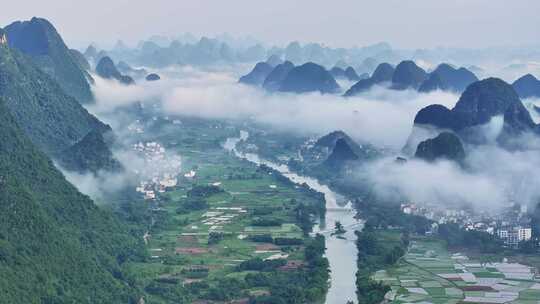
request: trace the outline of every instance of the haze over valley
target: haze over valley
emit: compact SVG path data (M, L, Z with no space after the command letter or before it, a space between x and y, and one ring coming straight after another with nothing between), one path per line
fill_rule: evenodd
M347 0L338 6L318 1L278 2L261 6L243 0L224 3L195 2L142 4L125 2L80 4L59 0L47 5L25 1L7 5L0 15L0 283L1 303L247 303L251 304L314 303L342 304L417 303L535 303L540 297L540 117L540 54L535 30L540 24L531 14L540 8L536 1L481 1L438 4L422 0L407 5L393 1L359 3Z

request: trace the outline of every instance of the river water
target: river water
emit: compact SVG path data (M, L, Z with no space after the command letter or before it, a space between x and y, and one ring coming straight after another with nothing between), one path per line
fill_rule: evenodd
M290 171L286 165L282 165L260 158L257 154L249 153L241 153L236 148L237 144L247 139L250 135L245 131L241 131L239 137L232 138L228 138L224 145L225 149L233 152L237 157L245 159L258 165L263 164L276 170L296 184L301 184L305 183L311 188L324 194L327 211L324 219L318 222L313 229L315 233L320 233L324 235L326 239L326 256L329 262L331 272L330 276L331 284L326 299L326 304L344 304L348 301L357 302L355 292L357 249L355 243L356 237L353 231L361 229L363 225L362 221L355 218L355 213L348 202L340 195L314 178L300 175ZM347 231L347 232L339 237L331 235L336 221L340 221Z

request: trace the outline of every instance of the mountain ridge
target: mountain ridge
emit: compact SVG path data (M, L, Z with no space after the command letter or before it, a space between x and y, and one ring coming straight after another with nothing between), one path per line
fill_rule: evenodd
M6 106L16 120L18 124L35 145L52 158L61 158L62 152L78 142L90 132L95 130L101 132L110 131L110 127L99 120L85 109L74 97L70 96L46 73L34 65L32 61L17 50L11 48L6 44L0 44L0 97L4 98Z
M17 21L5 27L4 29L6 33L9 46L18 50L30 58L40 69L48 74L59 83L63 90L69 95L75 98L82 103L89 103L93 101L93 96L90 87L88 78L85 72L78 62L78 59L73 56L60 35L55 28L48 20L41 18L34 17L28 21Z

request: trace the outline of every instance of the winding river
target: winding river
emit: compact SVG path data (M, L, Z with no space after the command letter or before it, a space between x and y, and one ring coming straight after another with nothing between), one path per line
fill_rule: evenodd
M228 138L224 144L224 148L234 153L237 157L245 159L258 165L263 164L276 170L296 184L301 184L305 183L311 188L324 194L327 211L325 217L314 226L314 233L320 233L326 236L326 256L329 261L331 273L331 284L326 299L326 304L344 304L348 301L352 301L356 304L356 287L355 282L357 251L355 240L354 230L361 229L363 225L362 221L355 218L355 214L350 205L342 196L334 192L327 186L321 183L316 179L306 176L299 175L290 171L286 165L282 165L260 158L257 154L249 153L241 153L236 148L237 144L245 140L249 137L249 133L245 131L241 131L239 137L232 138ZM332 235L334 225L336 221L340 221L347 231L346 233L338 237Z

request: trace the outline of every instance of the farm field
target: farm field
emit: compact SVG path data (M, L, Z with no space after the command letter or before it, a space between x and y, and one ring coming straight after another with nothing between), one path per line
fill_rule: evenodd
M540 280L535 279L535 274L531 268L521 264L504 262L498 263L481 263L458 253L452 254L447 251L442 241L430 238L416 238L411 241L408 252L395 267L385 270L378 271L372 278L387 283L393 289L385 297L392 303L506 303L527 304L540 303Z
M227 287L231 293L223 297L212 294L225 288L228 281L234 280L244 283L246 276L264 272L278 272L282 275L295 274L307 265L304 252L307 243L313 240L299 222L299 212L304 212L301 206L308 206L314 210L324 209L324 197L317 193L293 184L271 170L259 167L245 160L239 159L222 148L221 144L227 137L236 135L234 130L208 122L184 122L182 126L171 126L153 136L147 133L140 139L156 141L182 156L182 169L178 185L157 196L156 200L147 202L154 215L155 225L150 229L147 244L149 260L130 264L130 270L144 286L159 286L159 290L181 286L191 295L191 300L211 301L220 298L226 298L227 302L235 300L244 301L248 298L271 293L268 284L243 284ZM171 299L162 296L162 292L153 292L150 288L145 303L168 303ZM241 266L243 262L264 261L272 269L254 270ZM203 138L195 141L194 137Z

